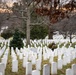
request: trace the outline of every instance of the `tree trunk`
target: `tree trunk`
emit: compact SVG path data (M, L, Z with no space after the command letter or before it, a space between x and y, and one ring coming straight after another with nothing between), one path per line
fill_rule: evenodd
M67 33L65 31L64 38L65 40L67 37Z
M53 30L51 25L49 25L48 28L48 39L53 39Z
M72 35L70 33L70 43L72 43Z
M26 33L26 37L27 43L26 41L26 46L30 45L30 8L28 6L27 11L27 22L26 31L27 29Z

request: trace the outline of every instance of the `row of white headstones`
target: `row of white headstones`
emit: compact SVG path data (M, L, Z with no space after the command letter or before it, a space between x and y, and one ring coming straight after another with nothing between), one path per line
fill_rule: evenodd
M43 66L43 75L50 75L50 73L53 74L57 74L57 70L60 69L64 68L63 67L63 65L67 65L67 64L72 62L70 61L73 61L76 57L76 50L75 52L76 49L74 49L70 47L67 49L64 47L60 49L61 48L58 48L53 51L52 51L46 47L41 48L43 47L38 47L36 51L38 52L34 52L29 49L31 48L24 48L20 50L19 51L16 47L16 54L12 47L11 51L12 63L12 72L18 72L18 62L17 57L18 55L20 60L23 59L23 67L26 68L26 72L25 75L30 75L28 74L33 75L40 75L41 65L42 60L45 60L49 59L49 63L51 64L51 71L50 69L50 65L46 64ZM7 63L8 57L9 49L7 49L5 50L6 47L3 47L1 51L0 49L0 54L1 56L4 52L4 54L1 60L0 67L0 75L4 75ZM76 71L76 65L74 64L73 64L71 69L66 69L66 75L76 75L75 69ZM54 57L57 56L58 56L58 61L56 62L54 62ZM36 65L36 70L33 70L32 72L32 65ZM32 62L27 62L30 60ZM42 52L43 50L43 54L42 56ZM43 55L43 59L42 58Z
M50 69L50 65L46 64L43 66L43 75L50 75L50 73L53 74L57 74L57 70L60 69L62 69L64 65L66 65L72 61L76 58L76 47L75 49L71 47L68 48L68 49L64 47L60 48L59 47L53 51L45 46L46 47L42 47L42 40L41 42L41 40L37 42L35 39L34 43L32 40L32 44L34 44L35 46L35 48L31 47L28 46L28 48L24 47L23 49L19 50L16 48L16 52L15 54L13 47L11 50L12 64L12 72L18 72L18 63L17 56L19 56L19 59L23 59L23 67L26 68L26 72L25 75L30 75L28 74L34 75L38 75L36 74L40 75L41 66L42 60L45 60L49 59L49 63L51 64L51 71ZM4 74L6 67L8 58L9 48L7 48L7 50L5 45L0 51L0 57L3 55L2 60L1 58L0 69L0 75L4 75ZM74 63L72 66L72 69L67 69L66 71L66 75L71 75L69 74L75 73L75 74L72 74L75 75L76 74L75 72L76 71L74 71L76 67ZM56 62L54 62L54 57L57 56L58 56L58 61ZM32 65L36 65L36 70L33 70L32 72ZM44 40L43 44L50 43L50 41ZM38 44L41 43L40 45L41 47L37 47L35 44ZM32 62L27 62L30 61ZM3 54L4 53L4 56ZM43 59L42 58L43 56Z
M7 50L5 45L0 51L0 57L2 57L1 59L0 66L0 75L5 75L5 71L7 63L9 50L8 48ZM3 57L2 56L3 54Z

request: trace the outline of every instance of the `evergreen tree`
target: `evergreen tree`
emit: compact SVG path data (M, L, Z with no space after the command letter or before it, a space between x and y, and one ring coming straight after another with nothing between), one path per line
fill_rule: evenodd
M12 46L15 50L17 46L19 48L17 49L23 48L24 45L19 32L16 28L14 35L13 34L13 38L10 42L10 49Z
M45 26L33 26L32 25L30 34L31 36L30 37L32 40L37 39L43 39L47 36L48 32L47 27Z

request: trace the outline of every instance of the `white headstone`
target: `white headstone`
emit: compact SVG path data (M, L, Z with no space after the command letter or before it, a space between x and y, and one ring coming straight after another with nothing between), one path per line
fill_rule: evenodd
M67 60L66 56L63 56L63 65L67 65Z
M2 73L0 71L0 75L2 75Z
M76 75L76 64L73 64L72 66L73 74Z
M18 72L18 60L13 60L12 63L12 72Z
M58 62L58 69L62 69L62 59L59 59Z
M73 73L72 69L66 69L66 75L73 75Z
M41 70L41 62L38 58L36 61L36 70Z
M51 67L51 74L57 74L57 63L56 62L52 62Z
M23 59L23 54L21 52L19 55L19 59Z
M26 74L24 75L32 75L32 63L31 62L27 62L26 69Z
M70 63L71 61L70 55L68 55L67 58L67 63Z
M35 65L36 63L36 59L34 58L36 57L32 58L32 64Z
M73 55L73 59L75 59L75 52L73 52L72 55Z
M40 75L40 71L36 70L33 70L32 73L32 75Z
M2 63L5 64L5 69L6 67L7 61L7 57L3 57L1 60Z
M54 59L53 55L52 57L51 55L49 62L52 63Z
M3 74L1 75L5 75L5 64L1 63L0 64L0 72Z
M26 57L23 57L23 66L25 69L26 65L27 61L28 61Z
M43 75L50 75L50 65L46 64L43 66Z

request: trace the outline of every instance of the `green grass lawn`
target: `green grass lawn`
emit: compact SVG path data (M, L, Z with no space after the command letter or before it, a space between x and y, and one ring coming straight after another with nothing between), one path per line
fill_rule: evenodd
M17 56L18 60L18 72L16 73L12 72L12 67L11 69L12 65L12 60L10 54L11 53L9 53L7 66L5 71L5 75L25 75L25 70L26 72L25 68L22 67L22 64L23 60L20 60ZM71 65L75 63L76 63L76 59L74 60L69 64L66 65L68 66L63 66L63 69L59 70L58 69L58 74L56 75L65 75L65 72L67 68L71 68ZM42 75L43 67L44 64L50 64L51 67L51 64L49 63L49 59L47 60L43 60L42 63L42 68L40 72L41 74ZM36 68L34 64L32 67L32 70L35 70ZM58 62L57 61L57 58L59 57L54 57L54 61Z

